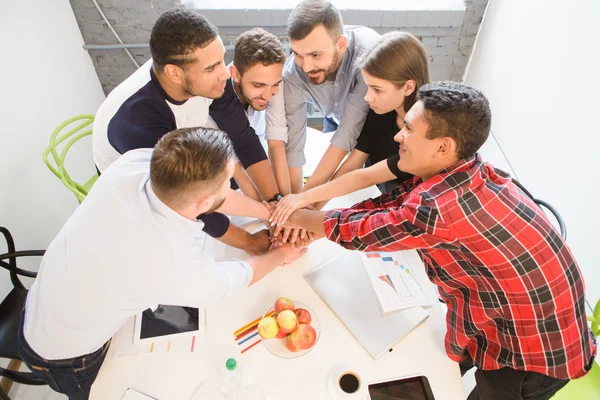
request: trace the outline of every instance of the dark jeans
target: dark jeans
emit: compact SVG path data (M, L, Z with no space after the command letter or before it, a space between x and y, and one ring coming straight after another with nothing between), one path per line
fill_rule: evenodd
M79 357L69 359L55 360L48 360L43 358L33 351L24 339L23 330L24 315L22 312L19 330L19 352L22 359L25 363L36 376L46 381L51 388L56 391L67 395L72 400L85 400L89 398L90 390L92 385L96 378L106 354L110 342L108 342L101 348L93 353Z
M326 133L335 131L338 129L338 125L333 118L324 117L323 126L323 133Z
M394 179L389 181L381 183L376 184L377 188L379 189L382 194L390 193L401 184L400 183L397 179ZM368 158L364 164L364 168L367 168L373 165L370 158Z
M383 194L390 193L401 184L396 180L392 180L382 183L380 183L376 185L381 192Z
M570 381L567 379L559 379L534 372L516 370L506 367L498 370L482 370L477 368L475 372L476 386L469 395L467 400L541 400L550 399L555 393ZM467 358L466 360L460 363L461 375L463 375L472 368L475 367L471 359Z

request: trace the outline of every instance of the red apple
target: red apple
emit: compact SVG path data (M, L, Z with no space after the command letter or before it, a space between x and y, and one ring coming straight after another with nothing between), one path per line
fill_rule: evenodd
M278 314L282 311L287 310L292 310L292 312L295 308L293 302L289 299L285 297L281 297L276 300L276 301L274 305L274 309L277 314Z
M298 323L296 315L293 311L289 310L284 310L277 315L277 324L279 325L279 329L284 332L289 333L295 330L298 325Z
M275 337L277 339L281 339L286 337L287 335L288 337L288 333L281 330L279 330L279 331Z
M296 346L291 340L291 335L288 335L286 339L286 345L287 349L293 352L298 352L302 350Z
M312 319L309 311L305 309L301 308L298 308L294 310L298 320L299 325L300 324L310 324Z
M317 335L315 329L311 325L307 324L300 324L289 336L290 341L298 348L302 350L306 350L311 348L316 342Z

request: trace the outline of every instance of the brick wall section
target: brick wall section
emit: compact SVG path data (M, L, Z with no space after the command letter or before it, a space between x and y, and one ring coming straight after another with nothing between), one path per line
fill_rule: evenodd
M179 0L96 0L114 29L119 35L124 43L148 43L152 26L161 13L179 4ZM105 94L109 92L137 69L123 49L115 50L94 50L89 52ZM74 13L85 43L90 44L118 44L117 40L102 18L91 0L70 0ZM150 50L146 49L130 49L131 53L139 64L141 65L150 58Z
M341 10L346 23L370 26L381 33L396 29L406 30L421 38L430 55L430 72L433 80L461 80L488 0L465 0L465 12L455 12L453 16L437 13L412 12L396 13L402 21L391 21L387 12L363 12L352 10ZM182 3L178 0L97 0L102 10L124 43L148 43L151 27L162 12ZM93 50L89 52L106 95L135 70L135 66L123 50ZM102 19L91 0L70 0L75 15L86 44L116 44L117 40ZM244 25L260 24L253 17L249 23L243 11L220 16L221 11L213 10L199 10L206 14L209 19L218 25L225 45L233 44L236 37L249 27ZM285 20L290 10L270 11L272 16L269 21L265 18L263 22L267 29L282 39L285 39L285 26L272 26L272 24L281 25L278 21ZM131 53L140 65L150 57L149 49L130 49ZM430 27L427 25L445 25L439 22L445 17L449 22L446 27ZM227 62L233 56L228 52ZM239 26L225 26L234 23ZM235 22L239 18L242 22Z

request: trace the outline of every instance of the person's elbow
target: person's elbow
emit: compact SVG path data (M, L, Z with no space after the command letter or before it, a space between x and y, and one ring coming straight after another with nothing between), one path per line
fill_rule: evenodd
M282 140L269 139L267 140L269 155L270 157L281 154L283 152L285 155L285 142Z

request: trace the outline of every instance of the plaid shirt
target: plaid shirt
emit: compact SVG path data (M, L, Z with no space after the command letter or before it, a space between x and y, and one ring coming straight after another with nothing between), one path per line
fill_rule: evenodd
M477 366L487 371L507 367L519 370L532 371L557 378L577 378L585 374L595 349L586 320L584 301L585 290L582 275L568 247L538 206L517 187L510 178L477 157L459 161L424 182L415 177L389 194L357 204L350 209L329 211L325 217L324 226L327 237L348 249L363 251L391 251L418 249L431 281L435 283L448 308L447 316L446 351L451 359L461 363L469 353Z

